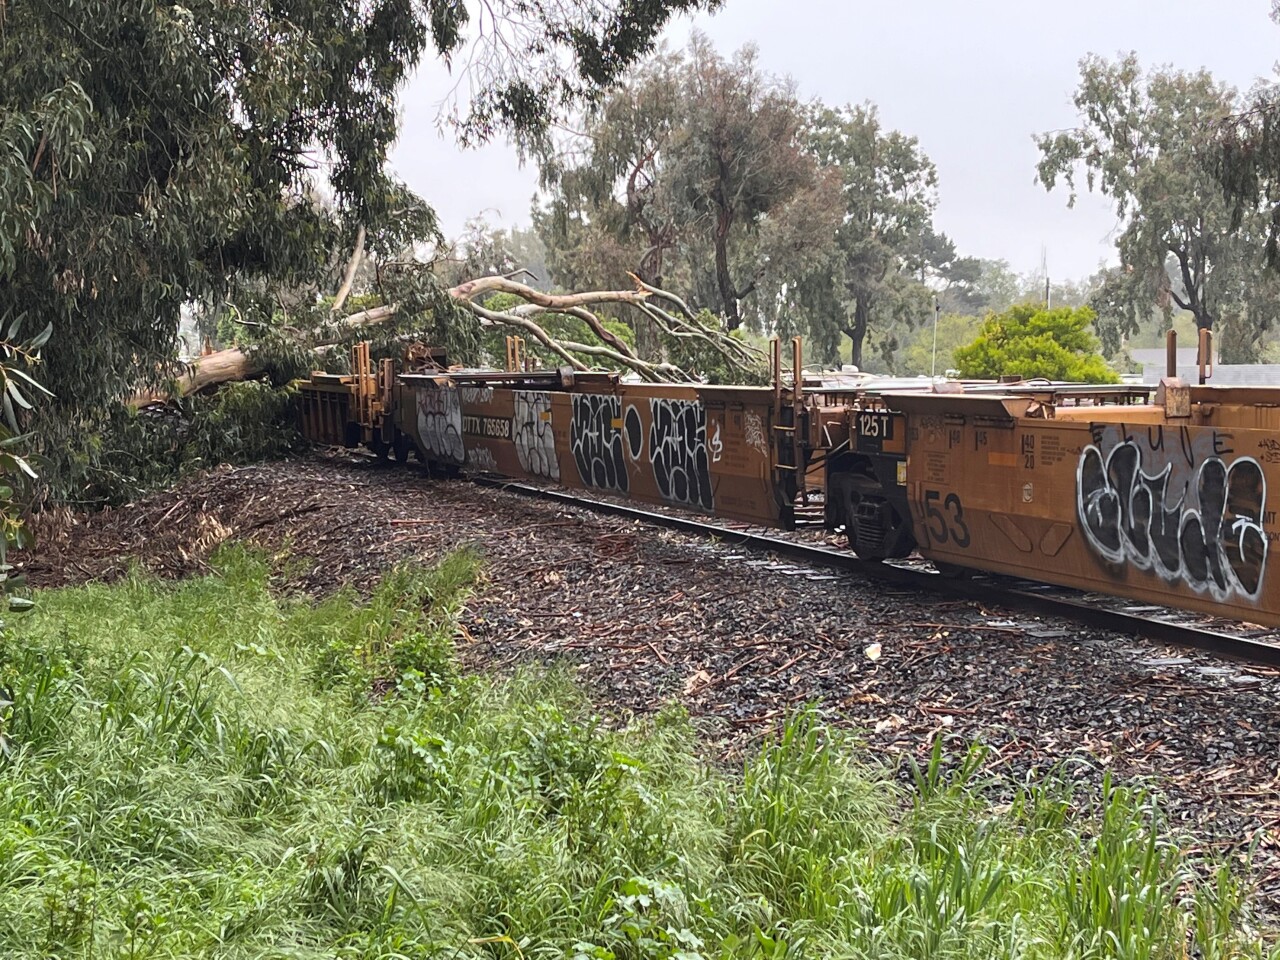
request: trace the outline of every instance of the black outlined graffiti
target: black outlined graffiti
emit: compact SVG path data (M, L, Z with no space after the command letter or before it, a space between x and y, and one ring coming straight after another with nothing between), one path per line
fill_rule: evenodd
M1163 431L1126 437L1118 427L1108 427L1095 433L1095 443L1082 450L1077 471L1077 509L1086 540L1107 561L1152 571L1171 583L1180 581L1221 601L1236 595L1256 600L1260 592L1269 547L1261 524L1266 495L1265 476L1253 457L1222 458L1229 451L1221 435L1181 430L1175 443Z
M420 441L428 453L435 458L462 465L465 457L462 435L462 420L460 399L458 390L452 387L423 388L417 391L418 407L418 430Z
M649 454L656 483L663 497L670 501L710 510L713 506L713 492L709 471L705 409L701 403L694 401L650 399L651 423L649 434Z
M560 473L552 427L551 398L549 393L534 391L516 391L514 395L514 440L521 467L527 472L546 479L559 480Z
M643 451L644 432L640 414L636 406L632 404L627 406L624 423L627 440L628 451L632 460L639 460Z
M619 428L621 421L621 402L617 396L580 394L572 397L572 416L570 434L571 447L580 478L585 485L625 493L629 491L629 479L624 455L622 434Z

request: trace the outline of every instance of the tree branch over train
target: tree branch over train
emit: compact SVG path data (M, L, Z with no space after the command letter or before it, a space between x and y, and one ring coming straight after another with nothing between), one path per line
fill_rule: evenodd
M440 0L288 0L231 4L144 5L110 0L69 6L19 3L0 8L0 323L27 311L54 326L41 373L55 397L37 419L44 450L59 462L53 473L69 491L80 491L102 455L100 432L119 402L139 386L160 387L170 374L179 322L192 304L226 314L227 323L259 335L277 324L285 337L304 304L335 288L362 228L365 248L384 261L439 235L433 211L389 174L386 156L398 133L397 94L423 58L437 57L453 69L466 96L451 95L446 115L465 144L506 134L529 150L546 142L553 123L606 88L652 50L656 37L673 14L714 7L718 0L625 0L605 7L582 0L494 0L476 14L468 5ZM400 312L441 295L410 281ZM322 179L332 194L327 205L317 195Z
M724 331L715 317L706 311L694 312L680 297L633 277L634 288L563 294L548 293L506 275L487 275L445 289L446 300L437 300L424 322L435 332L431 342L457 340L448 328L472 321L480 331L501 330L530 337L551 358L580 373L601 365L628 370L647 382L692 383L702 378L709 359L720 375L750 383L762 376L765 356L757 347ZM166 396L182 396L267 372L273 353L271 346L245 346L213 351L191 362L166 391L140 394L134 402ZM392 301L322 323L309 332L292 326L285 330L287 346L321 356L332 353L329 348L352 337L368 336L371 328L392 324L405 313L400 303ZM664 348L661 360L642 357L627 337L625 328L604 316L600 310L622 305L637 309L659 329ZM554 332L544 317L576 320L586 335L562 329ZM671 355L705 359L703 365L686 368ZM421 327L423 320L410 320L411 327Z
M219 382L268 373L276 383L330 362L346 339L372 337L390 351L423 337L464 363L494 362L508 333L521 335L544 365L619 368L647 382L759 381L761 336L802 334L810 357L828 366L848 362L887 373L945 372L959 346L979 335L983 317L1042 293L999 262L965 256L935 225L938 173L917 138L885 127L872 103L833 107L803 99L795 81L766 72L751 48L726 56L699 35L682 51L655 51L655 39L673 14L716 7L716 0L495 2L474 20L467 5L436 0L311 0L156 8L154 16L118 0L42 15L28 3L4 7L0 65L0 322L27 313L53 325L42 374L56 398L30 418L61 486L84 497L125 399L140 389L179 396ZM1172 160L1182 145L1160 139L1235 102L1209 78L1141 74L1126 62L1086 66L1080 130L1044 140L1043 180L1137 164L1144 177L1101 179L1129 224L1118 245L1123 265L1073 289L1052 288L1053 305L1092 306L1108 354L1115 355L1162 310L1183 306L1241 356L1265 350L1276 281L1257 275L1246 252L1262 246L1257 197L1268 181L1240 181L1250 200L1234 212L1209 196L1215 182ZM445 244L431 207L390 174L386 156L398 133L397 97L411 72L429 56L444 60L474 97L451 95L444 115L464 145L506 135L539 164L542 191L528 233L477 232L462 245ZM220 349L183 370L174 364L176 330L194 316ZM1120 91L1130 113L1112 118L1095 109L1095 88ZM55 75L24 69L32 49L67 67ZM1103 127L1117 122L1135 133L1128 158ZM1167 249L1171 231L1195 234L1176 250Z

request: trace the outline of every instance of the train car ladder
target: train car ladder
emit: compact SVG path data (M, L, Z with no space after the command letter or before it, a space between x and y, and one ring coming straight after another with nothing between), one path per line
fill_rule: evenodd
M506 336L506 357L505 368L507 372L527 372L529 367L524 338L517 336Z
M782 491L794 486L795 495L791 502L782 506L784 524L789 527L794 526L796 519L796 505L803 507L808 504L808 493L806 485L807 459L804 447L803 426L805 422L802 365L802 337L792 337L792 376L789 402L784 398L781 341L775 337L770 340L771 375L774 393L773 440L773 459L772 466L776 487Z
M360 426L363 441L370 441L376 438L386 439L390 425L385 414L391 409L394 383L394 362L388 359L381 361L375 371L370 357L369 342L362 341L353 345L351 352L351 392L353 403L353 418Z

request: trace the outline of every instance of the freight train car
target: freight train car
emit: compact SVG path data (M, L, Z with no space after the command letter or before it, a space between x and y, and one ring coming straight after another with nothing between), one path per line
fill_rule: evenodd
M803 483L798 459L807 456L795 427L798 403L790 390L744 387L631 384L610 373L583 373L568 369L524 371L447 371L442 367L387 376L385 362L374 371L363 348L356 346L350 376L317 372L302 385L304 434L318 442L400 452L410 443L421 461L438 470L482 472L616 494L647 503L666 504L765 525L789 527L794 523L797 485Z
M1269 546L1280 530L1267 496L1268 480L1280 467L1280 389L1196 386L1165 381L1152 403L1133 402L1137 397L1065 388L1011 391L995 396L895 396L886 401L907 421L909 460L906 477L913 529L921 554L937 562L1015 575L1254 622L1280 623L1280 579L1266 577Z
M357 353L352 376L317 374L303 386L305 432L315 440L416 454L435 469L485 472L617 495L790 529L819 508L821 523L847 537L850 549L871 560L919 554L949 572L981 569L1261 623L1280 624L1280 578L1267 572L1269 545L1280 529L1267 499L1267 476L1280 469L1280 389L1190 386L1169 378L1159 386L1085 386L1043 383L806 384L796 341L788 378L775 345L771 388L628 384L611 374L553 371L376 371Z
M757 523L784 525L789 503L777 497L767 434L774 411L769 391L727 387L662 387L622 384L613 379L573 376L567 389L560 383L539 383L526 376L508 386L472 377L402 376L412 398L405 408L427 460L510 477L522 477L626 496L644 502L669 504Z

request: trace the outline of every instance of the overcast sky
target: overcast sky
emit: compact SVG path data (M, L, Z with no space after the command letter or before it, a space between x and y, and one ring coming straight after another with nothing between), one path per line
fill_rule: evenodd
M1048 193L1034 181L1037 156L1032 134L1075 125L1074 93L1080 57L1091 52L1110 57L1134 50L1146 65L1169 64L1182 69L1209 68L1217 78L1243 89L1273 72L1280 50L1280 29L1269 18L1270 0L1079 0L1046 3L1035 0L727 0L721 12L673 22L664 35L668 47L683 47L692 29L704 31L723 54L755 43L764 70L796 79L802 98L816 97L833 105L871 101L879 106L884 124L915 136L938 168L940 185L936 224L953 238L962 254L1007 260L1021 273L1039 269L1043 249L1054 280L1081 278L1112 258L1116 219L1106 199L1087 195L1068 211L1065 192ZM520 167L514 151L502 143L463 153L437 126L438 108L454 83L439 62L423 68L405 92L403 132L391 158L398 174L436 207L447 235L456 236L468 219L482 213L493 224L526 224L537 171Z

